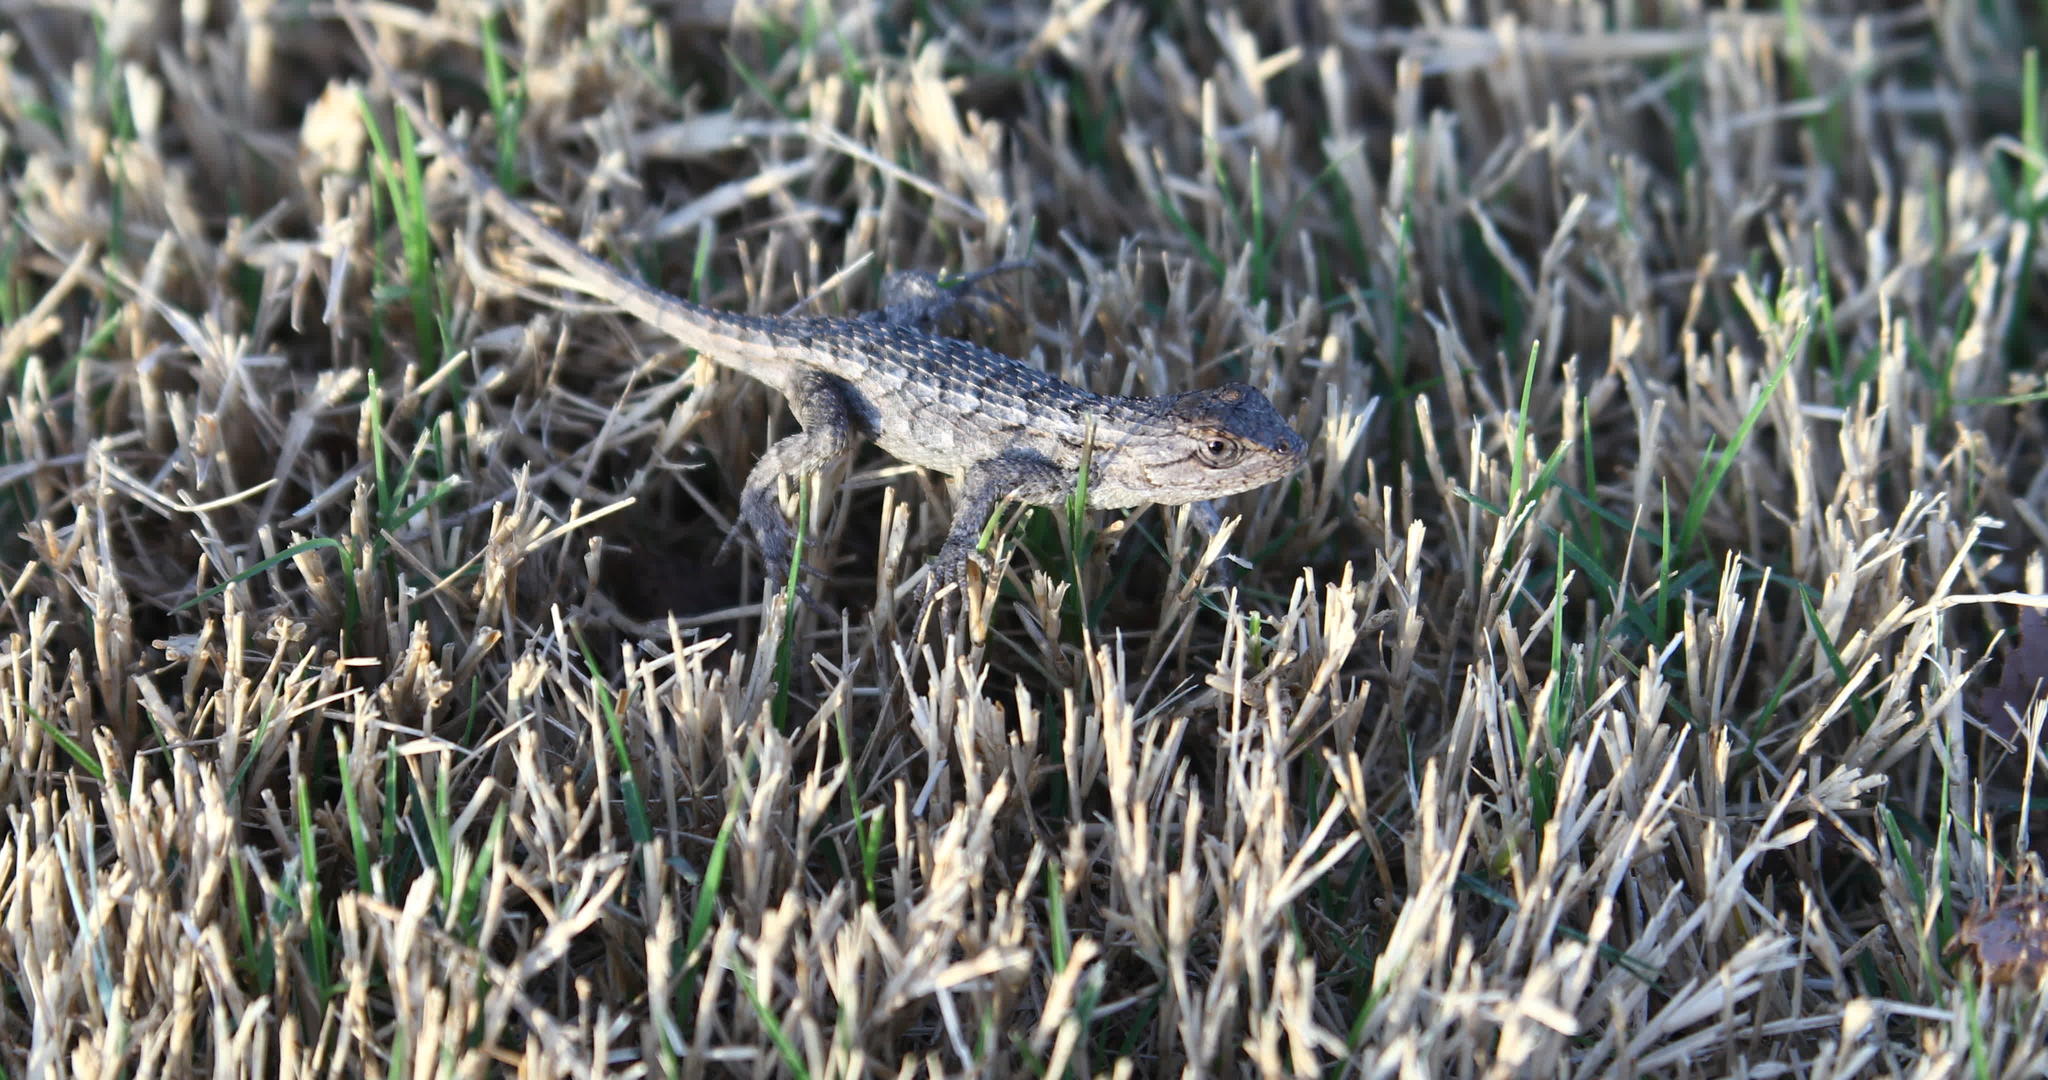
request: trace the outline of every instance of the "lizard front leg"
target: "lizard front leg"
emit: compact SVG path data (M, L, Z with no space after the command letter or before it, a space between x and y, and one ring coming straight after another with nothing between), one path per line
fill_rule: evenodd
M965 568L978 543L982 531L1003 497L1011 497L1035 505L1055 505L1071 491L1076 479L1075 474L1034 453L1012 449L969 465L962 478L962 490L947 536L932 565L928 595L964 577Z
M847 405L846 389L839 379L811 369L798 373L785 389L790 407L803 430L775 442L761 457L745 481L740 504L741 518L754 537L772 581L786 580L794 550L795 531L776 503L777 480L787 476L794 483L851 454L861 438Z
M1205 541L1213 539L1223 526L1223 518L1220 507L1221 501L1211 499L1191 504L1191 523ZM1226 546L1209 568L1224 587L1234 586L1242 575L1242 569L1251 565Z

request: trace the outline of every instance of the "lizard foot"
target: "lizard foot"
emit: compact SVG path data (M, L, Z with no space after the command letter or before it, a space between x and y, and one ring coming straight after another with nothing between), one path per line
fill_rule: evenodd
M976 561L974 544L946 541L930 563L922 602L928 607L937 599L944 605L943 615L950 616L960 595L969 585L967 570L970 563Z
M763 561L765 579L779 590L788 581L795 548L795 534L787 522L777 514L763 520L744 520L729 530L714 557L713 562L724 562L735 548L751 547ZM808 563L798 563L796 567L799 575L796 587L797 598L819 615L832 614L813 595L806 579L824 577L822 573ZM751 532L751 544L742 534Z
M1236 586L1243 576L1243 571L1251 565L1225 546L1215 558L1203 568L1217 584L1226 589ZM1213 538L1223 529L1223 519L1217 500L1206 500L1192 504L1192 524L1205 540Z

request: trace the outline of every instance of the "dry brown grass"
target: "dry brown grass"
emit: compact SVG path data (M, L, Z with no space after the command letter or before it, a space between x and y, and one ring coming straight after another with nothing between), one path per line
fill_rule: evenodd
M677 291L744 310L859 310L887 267L966 268L1029 253L1042 272L1010 282L1024 320L988 329L990 343L1102 391L1165 392L1236 376L1265 388L1314 446L1297 479L1232 501L1242 578L1226 589L1184 514L1011 515L965 633L919 618L913 580L949 516L947 486L872 453L808 491L809 551L830 614L785 609L750 561L713 564L744 470L789 420L775 394L579 303L475 213L430 160L409 179L382 100L378 147L362 122L362 59L324 4L0 3L1 584L0 1072L12 1076L660 1075L2035 1076L2048 1069L2040 965L1997 951L2046 887L2033 840L2048 627L2010 634L2044 597L2042 133L2022 44L2048 32L2027 0L1802 1L1750 13L1665 3L628 5L527 0L494 24L519 108L493 107L481 2L369 6L385 41L490 162L573 232Z

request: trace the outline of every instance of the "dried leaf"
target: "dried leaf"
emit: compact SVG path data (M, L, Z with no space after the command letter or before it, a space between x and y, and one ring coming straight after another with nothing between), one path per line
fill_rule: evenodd
M2034 896L1998 902L1987 910L1971 913L1956 937L1957 945L1973 949L1989 983L1999 985L2016 983L2037 984L2048 974L2048 897Z
M2043 695L2044 684L2048 684L2048 616L2033 608L2022 608L2020 614L2018 630L2003 660L1999 684L1978 695L1978 710L1988 730L2002 739L2011 740L2019 735L2028 712Z

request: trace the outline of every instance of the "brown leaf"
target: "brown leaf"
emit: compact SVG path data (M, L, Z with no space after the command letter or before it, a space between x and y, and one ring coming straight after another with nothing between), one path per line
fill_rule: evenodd
M1957 934L1956 944L1975 950L1978 962L1984 967L1987 981L1993 984L2039 983L2048 972L2048 897L2034 896L2001 901L1986 910L1972 913Z
M1978 711L1989 731L2002 739L2010 740L2018 737L2027 712L2043 695L2043 684L2048 681L2048 616L2032 608L2021 608L2018 631L2003 659L1999 684L1978 695Z

